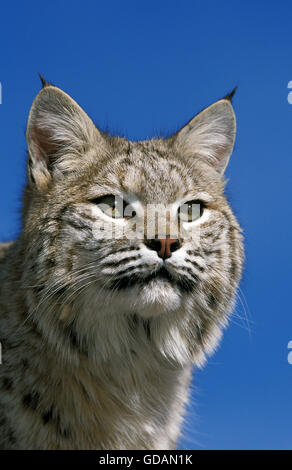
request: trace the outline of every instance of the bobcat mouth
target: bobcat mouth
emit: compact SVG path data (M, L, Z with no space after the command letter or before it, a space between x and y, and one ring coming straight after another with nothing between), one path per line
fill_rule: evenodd
M146 276L139 275L138 273L133 273L119 278L112 282L111 287L113 289L121 290L130 288L138 285L143 286L147 285L152 281L158 280L162 280L166 281L172 285L178 287L180 290L188 292L194 288L196 284L196 280L191 280L185 277L176 277L169 272L163 265L156 271Z

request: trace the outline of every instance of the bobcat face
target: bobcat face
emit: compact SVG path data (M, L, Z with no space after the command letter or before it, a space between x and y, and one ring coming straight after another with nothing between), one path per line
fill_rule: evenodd
M171 138L134 142L106 135L96 128L84 111L66 94L53 86L45 86L36 99L31 110L27 130L29 183L26 191L24 216L26 232L31 238L32 248L39 246L37 280L43 282L44 292L38 302L50 295L59 304L69 305L79 299L86 301L91 310L98 311L104 305L109 315L136 314L145 318L185 314L196 326L200 335L208 341L209 330L225 323L227 313L231 307L241 272L243 255L240 229L224 195L224 183L223 174L233 147L235 135L235 118L229 99L220 100L199 114Z
M220 244L227 237L223 229L221 234L218 226L226 222L221 212L227 207L222 194L222 183L215 173L206 166L205 173L209 171L214 195L210 194L210 184L206 178L199 178L200 173L196 167L182 164L182 158L172 145L156 140L150 142L128 145L127 155L117 154L117 174L114 174L115 182L103 190L99 187L98 196L87 205L93 220L90 229L91 236L88 241L89 253L84 253L86 262L95 267L97 285L102 286L110 300L116 299L120 309L135 311L147 316L155 315L180 308L189 296L195 295L212 273L216 276L216 267L210 263L211 251L215 250L214 238L220 235ZM113 162L104 169L102 180L113 171ZM188 214L188 202L193 210L193 214ZM86 250L87 243L83 243L82 252ZM102 255L98 257L100 250Z

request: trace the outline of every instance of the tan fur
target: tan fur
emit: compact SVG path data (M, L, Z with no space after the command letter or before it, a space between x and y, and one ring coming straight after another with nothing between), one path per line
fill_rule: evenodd
M235 118L229 99L221 100L205 110L168 140L159 138L141 142L131 142L119 137L111 137L98 130L80 107L62 91L47 84L34 101L27 126L28 160L28 180L23 199L23 225L21 234L13 244L0 244L0 338L4 363L0 366L0 447L4 449L170 449L176 446L187 401L192 363L200 367L217 344L232 308L242 268L243 250L240 228L224 195L223 172L232 151L235 135ZM163 204L173 210L185 200L204 199L205 209L200 219L193 224L193 232L199 236L191 238L189 224L183 227L179 236L180 248L163 262L143 239L105 238L113 221L101 212L93 200L106 194L121 195L143 212L147 204ZM114 221L116 234L133 231L129 220ZM168 279L154 276L163 264L170 274ZM98 240L97 227L101 221L104 231Z

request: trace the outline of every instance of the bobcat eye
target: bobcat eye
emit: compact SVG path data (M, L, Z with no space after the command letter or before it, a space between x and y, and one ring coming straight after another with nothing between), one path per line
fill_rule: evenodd
M119 218L123 218L128 219L137 214L133 211L129 210L129 204L120 197L113 195L105 195L90 201L95 204L96 204L103 213L110 217L118 219ZM125 215L125 208L127 207L126 213L132 215Z
M178 212L178 216L181 221L188 222L192 222L198 219L202 216L204 209L205 206L203 202L199 200L192 200L194 201L190 201L186 202L179 207Z

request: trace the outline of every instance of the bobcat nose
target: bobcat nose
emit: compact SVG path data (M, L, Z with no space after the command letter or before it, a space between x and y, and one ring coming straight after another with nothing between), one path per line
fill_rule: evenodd
M158 256L163 259L165 259L171 257L172 252L173 252L180 248L180 243L178 239L176 238L170 238L170 236L165 237L167 238L158 237L154 239L150 239L145 241L145 245L149 248L157 252Z

